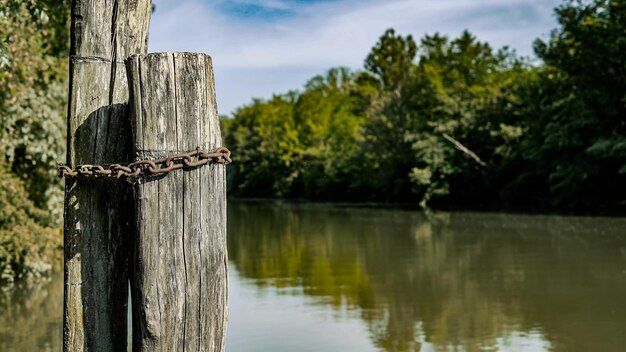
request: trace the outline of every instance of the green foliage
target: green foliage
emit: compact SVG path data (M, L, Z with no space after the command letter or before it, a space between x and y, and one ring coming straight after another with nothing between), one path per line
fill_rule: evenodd
M394 30L387 30L380 39L366 59L365 64L367 71L363 74L372 76L371 80L361 80L365 85L377 87L376 93L367 95L362 99L368 107L363 112L365 116L364 135L366 142L364 146L365 174L367 184L374 199L399 200L411 195L409 182L407 177L410 171L410 165L413 158L407 133L415 128L415 110L409 108L414 84L416 67L413 62L417 52L417 46L411 36L404 37L395 34Z
M592 208L600 206L611 209L624 204L626 192L622 186L626 181L626 150L624 143L626 136L626 127L624 120L626 113L626 1L621 0L569 1L557 8L556 13L560 26L547 42L535 41L536 53L547 63L545 69L534 84L524 89L536 99L528 99L526 119L529 123L527 140L525 146L528 153L525 159L536 165L541 165L541 169L533 172L533 177L547 179L547 189L551 196L551 205Z
M417 46L411 35L405 38L396 35L394 29L388 29L383 35L367 57L365 61L365 69L375 75L381 80L382 86L385 90L394 91L401 89L404 83L411 78L411 73L414 68L414 61L417 50Z
M238 153L238 163L229 176L232 180L231 185L237 185L232 191L236 194L244 194L255 197L280 196L285 195L293 183L293 179L297 176L297 167L301 153L301 145L294 127L293 109L295 93L283 96L276 96L271 100L267 102L256 100L250 105L240 109L235 113L238 117L229 124L226 143L234 152Z
M0 113L3 117L0 126L0 139L4 142L0 146L0 152L9 163L11 171L24 180L29 196L39 208L58 209L60 198L60 185L54 176L54 172L50 166L64 157L65 126L64 119L66 102L67 72L66 64L67 46L67 22L69 14L66 2L44 1L31 1L25 2L5 1L5 11L0 18L0 37L5 38L6 50L8 56L7 65L0 73Z
M55 258L59 258L55 253L61 246L61 237L58 229L55 229L49 213L37 208L28 197L27 193L23 184L17 177L7 171L4 164L0 162L0 286L12 282L17 279L32 278L47 273L51 268Z
M230 190L233 194L257 197L286 196L301 196L313 198L335 198L338 192L349 193L353 184L352 180L360 173L354 161L360 150L357 143L362 139L360 130L364 119L354 114L357 98L352 94L355 87L355 76L345 68L330 69L325 76L317 76L310 80L302 93L292 92L283 96L276 96L268 101L255 100L251 105L239 109L232 120L225 121L226 143L237 156L237 162L231 166L229 172Z
M401 36L391 29L385 32L365 60L365 70L355 73L334 69L311 80L302 92L277 97L267 102L258 100L238 111L225 129L226 139L237 155L229 185L239 196L289 197L314 199L406 201L439 206L583 209L622 209L626 198L626 150L624 117L626 113L626 0L568 1L555 10L560 25L546 42L537 39L534 48L543 65L534 65L507 48L495 50L466 31L452 39L439 34L426 35L417 44L411 36Z
M68 23L69 18L68 1L36 0L23 1L0 0L0 116L0 164L1 168L0 187L3 191L1 200L0 223L1 238L0 269L6 282L12 274L16 278L28 276L35 262L40 268L49 267L55 256L51 250L60 240L59 232L51 230L60 226L62 191L59 180L55 177L54 166L56 162L63 159L65 146L65 120L67 85Z

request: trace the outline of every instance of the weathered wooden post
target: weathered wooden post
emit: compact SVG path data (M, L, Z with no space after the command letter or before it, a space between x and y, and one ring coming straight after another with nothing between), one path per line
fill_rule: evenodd
M125 351L127 342L128 256L128 240L132 233L132 210L134 206L131 189L126 183L103 180L68 178L66 182L64 225L64 351ZM146 52L151 5L151 0L114 1L90 0L72 0L70 83L68 118L67 164L72 167L82 164L98 164L129 160L131 131L127 111L128 90L124 59L133 54Z
M223 351L227 311L227 280L225 172L222 163L229 160L227 150L220 148L221 139L215 99L211 59L206 55L189 53L137 55L123 62L129 55L146 52L151 0L131 0L127 1L73 0L72 7L70 86L67 165L58 170L67 177L64 223L65 252L64 351L124 351L127 347L127 305L129 272L133 298L133 349L144 351L168 350ZM120 165L110 164L135 159L135 163Z
M142 351L223 351L227 312L227 278L225 166L215 163L193 167L191 157L178 157L164 162L160 169L187 160L190 166L141 178L137 187L136 223L137 229L132 277L133 285L134 325L133 348ZM133 142L136 160L153 160L195 150L213 151L222 144L216 107L211 59L208 55L188 53L155 53L134 56L126 61L131 93L131 118L134 134ZM160 167L146 163L156 171Z

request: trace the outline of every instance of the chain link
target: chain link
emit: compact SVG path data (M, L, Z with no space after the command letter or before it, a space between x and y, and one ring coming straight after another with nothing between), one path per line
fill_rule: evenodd
M120 164L100 165L80 165L74 168L60 164L58 166L58 174L59 178L114 178L129 177L129 178L160 174L166 174L173 170L194 168L211 162L219 164L227 164L232 162L230 157L231 153L226 147L219 147L213 152L202 151L198 149L190 152L173 155L167 157L154 160L140 160L124 165Z

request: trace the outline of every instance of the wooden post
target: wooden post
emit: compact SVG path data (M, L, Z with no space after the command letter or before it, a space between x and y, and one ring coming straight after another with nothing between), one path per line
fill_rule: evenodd
M128 249L129 238L132 233L132 210L134 206L131 187L122 183L103 180L66 180L64 215L64 331L63 335L64 351L127 351ZM127 111L128 90L124 59L133 54L146 52L149 22L151 11L151 0L112 1L92 0L72 0L72 7L70 77L67 147L67 164L72 166L127 161L130 157L130 129Z
M133 304L137 305L133 318L136 329L133 339L133 347L141 351L224 351L227 310L227 278L225 166L215 164L208 164L194 169L175 170L166 175L142 180L137 187L135 262L133 273ZM222 145L215 99L211 58L205 54L182 53L156 53L132 57L126 62L131 92L131 119L134 131L134 147L136 160L158 158L195 149L210 150Z

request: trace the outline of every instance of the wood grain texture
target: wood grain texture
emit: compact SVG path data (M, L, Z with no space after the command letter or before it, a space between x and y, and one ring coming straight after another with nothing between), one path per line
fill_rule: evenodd
M223 351L227 314L227 275L225 166L212 164L188 170L175 170L164 176L157 176L142 180L136 188L137 203L136 214L137 233L134 258L133 282L134 326L133 347L139 351ZM215 100L213 71L210 57L204 54L182 53L157 53L145 55L136 55L126 61L131 93L131 120L134 132L135 159L156 158L173 153L184 152L197 148L211 150L221 145L221 137Z
M64 351L125 351L127 343L128 254L129 241L133 228L132 210L133 206L132 189L129 185L101 180L67 180L66 185L64 221L64 283ZM106 163L130 160L132 154L131 135L127 106L128 90L124 59L132 54L146 53L151 4L151 0L73 0L72 5L70 83L68 118L67 164L73 166L83 164Z

